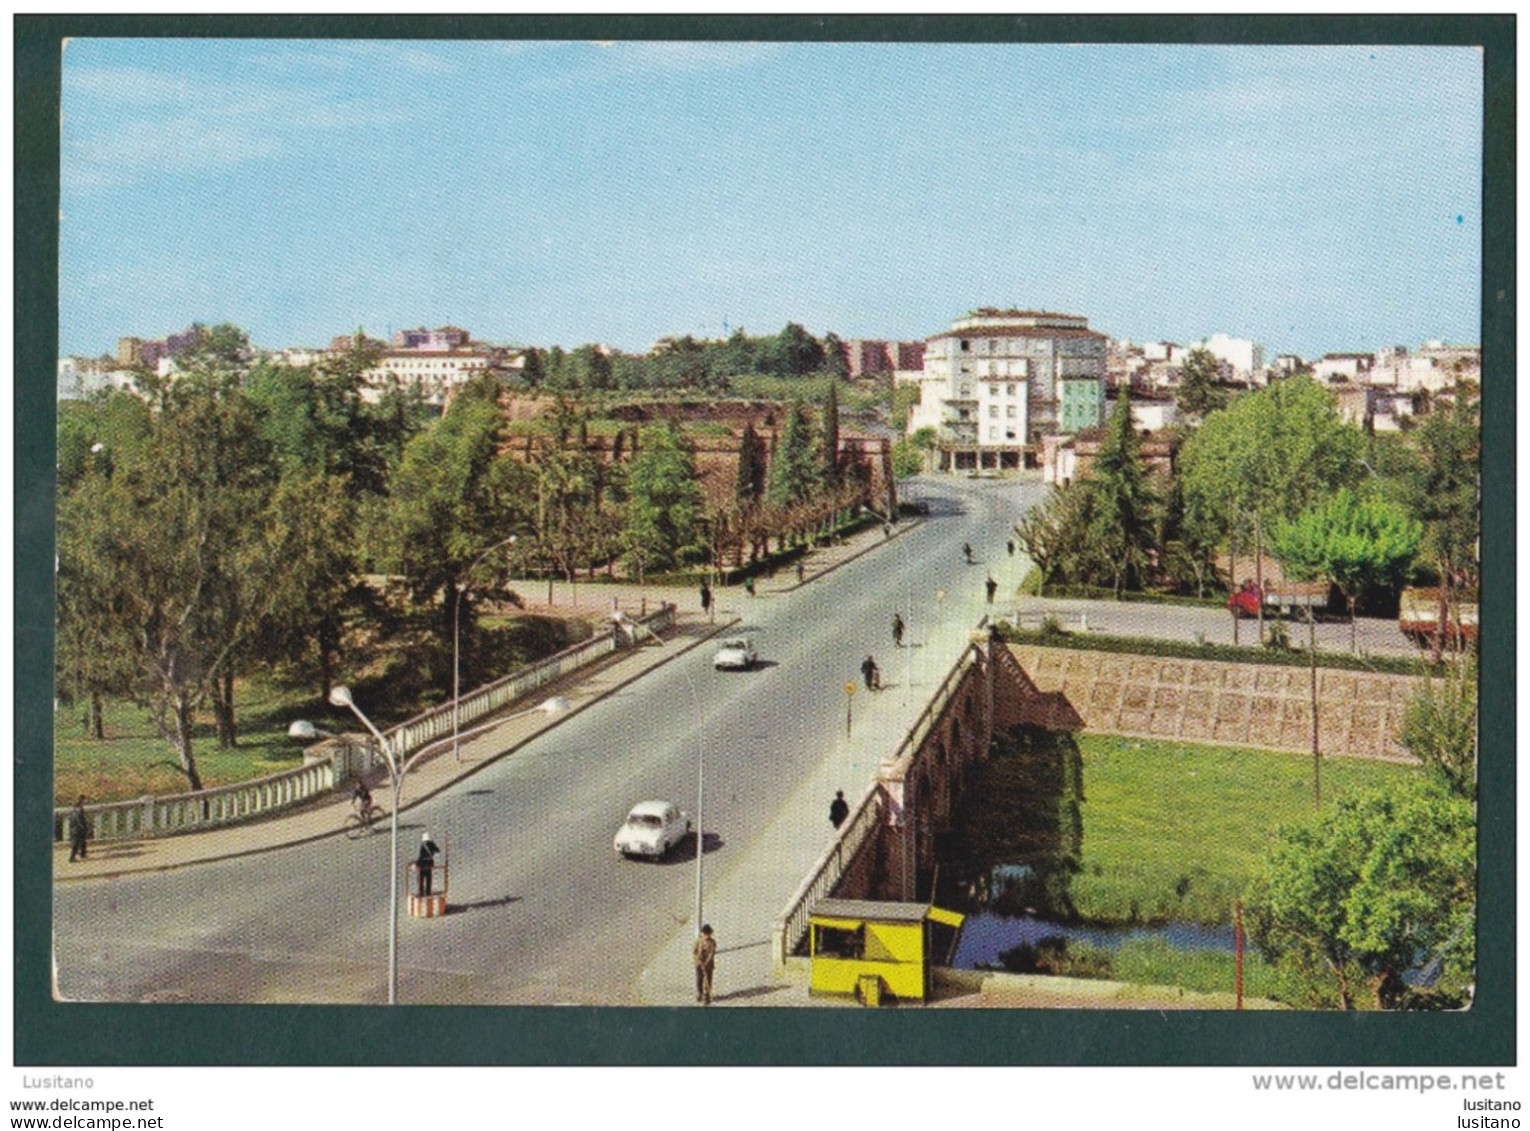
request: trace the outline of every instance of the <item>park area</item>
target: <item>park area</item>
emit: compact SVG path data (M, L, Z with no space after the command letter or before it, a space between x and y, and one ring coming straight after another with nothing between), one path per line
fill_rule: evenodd
M159 733L152 702L108 697L101 701L99 737L90 726L88 698L59 698L54 715L54 798L57 805L71 804L82 795L93 804L186 792L189 786L170 741ZM334 731L357 729L354 719L328 704L310 664L272 664L234 681L235 743L221 744L213 705L206 701L193 715L193 752L204 789L234 784L301 766L304 744L288 736L288 726L300 718ZM375 723L385 728L450 699L452 655L435 637L429 617L417 614L391 623L387 634L349 636L349 660L338 669L336 682L348 683ZM597 601L577 609L570 605L530 612L492 612L481 615L471 636L464 632L461 680L465 690L534 662L589 637L600 619Z
M1313 759L1299 754L1082 732L1074 734L1021 727L996 740L994 756L976 769L936 853L941 863L937 903L970 913L955 964L962 966L1112 980L1229 993L1234 986L1233 911L1277 841L1280 827L1315 813ZM1330 812L1340 799L1412 780L1421 771L1398 763L1339 757L1321 761L1321 811ZM1251 997L1292 998L1297 992L1250 945L1245 956L1245 992Z

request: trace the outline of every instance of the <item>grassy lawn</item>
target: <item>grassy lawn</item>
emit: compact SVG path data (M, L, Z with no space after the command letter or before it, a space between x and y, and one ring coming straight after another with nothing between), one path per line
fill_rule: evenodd
M1243 890L1280 825L1313 812L1311 756L1084 733L1078 743L1083 760L1081 813L1083 830L1079 869L1070 888L1073 902L1081 918L1114 922L1183 920L1220 924L1229 921L1232 902ZM1323 759L1322 790L1325 806L1345 793L1382 787L1415 771L1406 766L1350 758Z
M1095 734L1055 734L1023 728L999 740L994 757L979 767L940 846L942 896L971 907L971 890L983 887L995 864L1027 865L1035 880L994 908L1010 914L1030 908L1046 919L1119 925L1181 921L1223 925L1281 824L1312 812L1312 761L1307 755ZM1322 788L1325 807L1346 792L1381 787L1414 771L1407 766L1349 758L1323 759Z
M1072 735L1021 728L997 739L994 758L976 768L937 852L941 865L936 903L959 910L1031 915L1056 922L1116 927L1187 923L1223 926L1232 922L1234 900L1242 894L1280 825L1312 813L1312 761L1308 755L1086 733ZM1234 959L1229 949L1184 949L1152 936L1129 939L1112 948L1073 941L1048 955L1035 971L1218 992L1232 992ZM1349 758L1323 759L1322 790L1325 809L1347 793L1384 787L1418 771L1408 766ZM1249 996L1293 1000L1280 975L1250 946L1245 953L1245 991ZM1014 886L998 887L995 867L1022 864L1027 872ZM1016 950L1012 969L1027 971L1026 957Z
M55 802L66 805L83 793L92 803L187 791L187 779L174 766L175 757L170 745L158 736L151 713L127 701L114 700L105 703L103 740L85 736L79 707L60 707L55 716ZM322 725L329 708L320 708L314 696L301 700L265 683L236 684L235 708L239 726L239 747L219 751L211 711L199 717L193 750L204 786L226 785L301 765L303 746L287 737L286 730L291 721L304 716Z
M95 803L188 791L188 781L179 771L171 745L158 735L151 712L126 700L108 700L104 710L104 739L88 738L81 724L83 705L59 706L54 719L55 802L70 805L81 793ZM237 681L234 696L239 746L220 751L211 707L197 716L192 750L204 788L232 784L301 765L303 745L286 736L289 724L300 717L331 731L361 731L361 724L353 716L321 701L317 683L265 676ZM419 631L395 636L375 647L372 661L357 657L357 670L341 670L340 681L351 683L356 699L378 727L385 728L449 698L451 654L434 637ZM526 615L483 615L476 636L463 640L462 671L463 692L591 636L591 626L582 620Z

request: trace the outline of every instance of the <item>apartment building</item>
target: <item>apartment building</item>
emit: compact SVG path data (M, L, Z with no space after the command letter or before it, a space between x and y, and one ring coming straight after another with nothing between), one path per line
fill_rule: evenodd
M905 371L922 369L925 347L925 342L864 339L848 339L843 342L848 377L853 380Z
M1039 466L1040 436L1071 433L1100 424L1104 420L1107 336L1089 328L1085 317L1044 311L981 308L953 322L948 330L926 339L920 402L910 414L909 431L931 425L937 432L937 466L942 470L983 470Z

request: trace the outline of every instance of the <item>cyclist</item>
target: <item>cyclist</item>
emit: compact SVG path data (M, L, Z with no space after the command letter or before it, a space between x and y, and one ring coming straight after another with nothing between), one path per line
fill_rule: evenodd
M358 777L355 782L352 794L352 804L358 814L364 821L370 816L373 808L372 796L365 782Z

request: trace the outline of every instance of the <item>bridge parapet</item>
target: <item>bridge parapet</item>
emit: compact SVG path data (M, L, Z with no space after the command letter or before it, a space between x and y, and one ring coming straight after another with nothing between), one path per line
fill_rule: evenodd
M365 774L382 761L370 736L349 735L327 740L311 749L304 765L258 779L192 792L86 806L93 840L125 840L189 832L256 819L288 809L344 787L351 776ZM541 687L621 648L620 635L614 631L595 636L475 689L460 699L459 720L463 726L488 716ZM449 700L383 732L401 756L453 731L453 707ZM674 624L676 606L666 603L658 611L636 619L655 633ZM67 839L70 807L55 807L53 835L56 843Z

